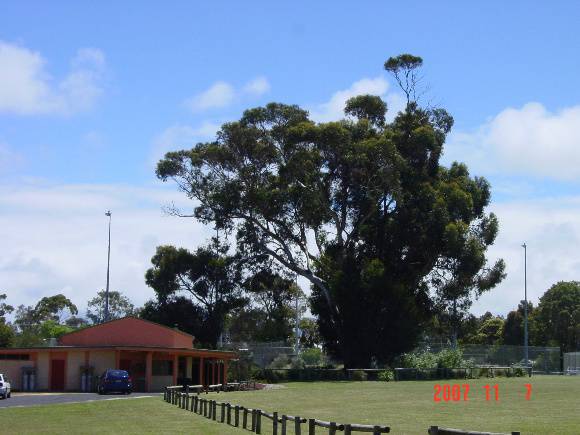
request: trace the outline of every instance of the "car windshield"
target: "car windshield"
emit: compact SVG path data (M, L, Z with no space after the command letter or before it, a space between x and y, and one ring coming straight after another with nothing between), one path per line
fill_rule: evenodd
M112 370L107 373L107 377L115 379L116 378L127 378L128 376L128 372L123 370Z

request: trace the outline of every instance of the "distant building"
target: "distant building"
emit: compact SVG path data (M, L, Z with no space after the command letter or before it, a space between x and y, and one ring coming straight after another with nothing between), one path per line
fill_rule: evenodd
M132 378L135 391L160 391L163 387L181 382L207 385L227 382L228 362L236 357L235 352L205 350L193 348L194 337L184 332L135 317L126 317L62 335L56 346L21 348L0 348L0 372L8 377L14 390L27 391L93 391L95 378L108 368L127 370Z

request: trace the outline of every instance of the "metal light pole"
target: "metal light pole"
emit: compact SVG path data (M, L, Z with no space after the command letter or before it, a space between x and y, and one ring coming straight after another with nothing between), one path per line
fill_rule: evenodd
M106 289L105 296L104 322L108 321L109 317L109 282L110 260L110 250L111 228L111 211L109 210L104 214L109 217L108 236L108 247L107 270Z
M526 243L521 245L524 249L524 283L525 295L524 304L525 302L524 309L524 348L525 360L526 368L528 365L529 358L528 351L528 316L527 293L527 247Z

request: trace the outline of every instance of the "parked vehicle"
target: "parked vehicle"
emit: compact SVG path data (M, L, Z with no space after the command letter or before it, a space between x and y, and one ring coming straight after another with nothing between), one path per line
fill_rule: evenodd
M112 392L117 392L126 394L130 394L132 391L132 380L128 372L124 370L108 369L100 376L97 388L98 394L106 394Z
M11 386L4 374L0 374L0 398L3 399L10 398L11 396Z

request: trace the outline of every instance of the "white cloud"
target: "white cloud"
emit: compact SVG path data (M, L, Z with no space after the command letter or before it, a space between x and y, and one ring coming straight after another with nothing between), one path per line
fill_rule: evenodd
M167 128L154 139L151 153L150 162L156 164L168 151L172 151L192 148L197 142L209 140L215 137L216 132L220 129L221 125L206 121L196 128L186 125L176 124Z
M107 219L104 215L105 210L112 209L111 288L125 293L138 305L153 296L153 291L145 285L144 276L156 247L161 244L173 244L193 249L213 234L194 220L166 216L161 207L173 202L189 211L193 204L172 186L158 185L147 187L120 185L54 185L39 183L30 185L0 186L0 238L3 248L0 253L1 294L6 292L11 305L34 304L42 297L62 292L84 310L87 300L105 286L107 245Z
M460 132L450 135L444 159L465 161L476 170L491 173L508 173L565 180L580 181L580 128L580 106L569 107L554 113L550 112L540 103L529 103L518 109L508 107L474 132Z
M233 102L235 95L235 91L232 85L226 82L218 81L205 91L187 100L185 104L188 108L194 112L204 111L208 109L225 107L229 105Z
M243 92L250 95L256 96L260 96L266 93L270 90L270 84L268 80L264 77L257 77L257 78L247 83L243 88Z
M20 46L0 41L0 111L22 115L43 114L69 114L90 109L103 92L102 82L105 65L104 55L100 50L87 48L79 50L71 62L70 71L65 77L58 81L53 80L45 69L46 61L39 53Z
M489 249L490 259L504 258L507 266L507 278L495 289L484 295L474 306L474 311L479 314L489 311L499 314L505 314L516 307L519 301L524 299L524 251L521 245L526 242L528 255L527 259L528 299L537 305L539 297L553 284L559 281L578 280L580 276L580 261L577 255L577 247L580 242L580 196L560 197L522 201L512 201L493 204L489 209L497 214L500 226L497 242Z
M260 76L248 82L239 90L229 83L222 81L217 81L206 90L186 100L184 105L190 110L195 113L218 108L223 108L231 105L245 97L259 97L270 91L270 85L266 77Z

